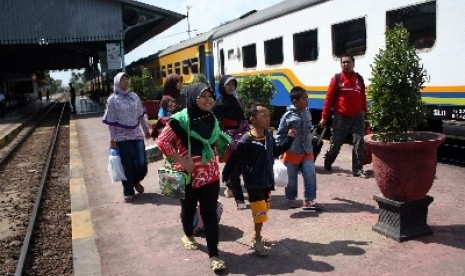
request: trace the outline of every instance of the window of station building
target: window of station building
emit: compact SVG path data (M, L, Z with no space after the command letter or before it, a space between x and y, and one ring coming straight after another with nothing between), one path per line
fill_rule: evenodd
M294 50L294 60L298 62L313 61L317 60L318 56L317 30L311 30L303 32L293 34Z
M267 65L271 65L282 64L283 62L283 41L282 37L273 39L264 42L265 64Z
M161 67L162 78L165 78L167 76L166 71L166 67L167 66L163 65Z
M366 27L365 18L361 18L338 24L332 25L333 55L339 57L345 54L354 55L352 56L363 55L366 51Z
M175 65L175 73L179 75L181 75L181 63L179 62L175 62L174 67Z
M168 75L173 73L173 63L172 65L171 63L167 65L168 73Z
M431 48L434 44L436 40L436 0L431 2L425 3L396 10L386 12L386 19L387 27L393 28L398 23L402 23L408 31L410 35L409 39L411 44L417 49Z
M184 60L182 64L182 74L185 75L189 75L189 60Z
M192 58L191 61L191 70L192 74L198 74L199 72L199 61L197 57L196 58Z
M242 49L242 59L243 67L246 68L253 68L257 66L256 46L256 44L249 44L251 45L243 46Z

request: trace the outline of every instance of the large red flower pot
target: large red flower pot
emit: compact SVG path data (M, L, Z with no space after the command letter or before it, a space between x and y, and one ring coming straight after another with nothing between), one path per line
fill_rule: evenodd
M149 119L157 119L158 117L158 113L160 106L160 101L158 100L146 100L142 102L146 113Z
M429 132L415 132L415 135L422 140L403 142L383 142L372 140L372 134L365 136L365 142L371 146L374 175L377 183L383 196L391 200L403 202L409 202L419 200L424 198L432 186L436 174L437 158L437 149L445 140L445 134Z

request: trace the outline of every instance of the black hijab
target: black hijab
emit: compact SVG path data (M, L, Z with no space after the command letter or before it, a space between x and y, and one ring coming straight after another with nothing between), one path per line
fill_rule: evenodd
M199 108L197 104L197 100L198 100L203 91L208 90L214 96L213 90L205 84L201 83L197 83L190 86L187 90L187 109L190 121L190 128L196 132L202 137L206 139L210 138L215 122L215 118L211 111L204 111Z
M197 100L204 90L209 90L213 95L213 90L205 84L198 83L190 86L187 90L187 111L189 118L189 127L205 139L209 139L211 137L214 127L216 119L210 111L202 111L197 105ZM188 140L187 131L181 127L179 121L174 118L170 118L169 124L175 133L181 140L181 141L187 148L188 144ZM203 146L201 142L194 138L191 141L191 151L193 155L202 155L202 150Z
M234 95L230 95L226 92L225 88L226 84L232 81L235 83L235 87L237 88L237 80L233 76L229 75L225 75L219 80L218 90L221 97L216 101L215 106L213 110L214 114L220 119L225 118L240 121L245 119L244 111L238 100Z

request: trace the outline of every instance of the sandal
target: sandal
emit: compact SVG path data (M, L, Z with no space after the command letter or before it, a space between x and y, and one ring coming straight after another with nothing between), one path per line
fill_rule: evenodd
M129 203L133 201L134 197L133 195L128 195L124 196L124 201L125 203Z
M220 271L225 269L226 267L225 262L219 258L217 257L211 257L211 264L210 266L214 272Z
M264 237L262 237L261 240L264 246L269 247L271 247L273 244L270 240Z
M182 242L186 250L196 250L198 249L198 245L195 240L194 237L187 237L185 234L181 239Z
M251 242L251 247L254 251L257 254L261 256L265 256L268 254L268 250L266 249L264 244L262 241L262 239L258 240L256 239L252 239Z
M321 211L322 209L320 205L313 201L309 200L304 200L304 202L302 208L304 210L308 210Z
M135 188L135 190L139 193L144 193L144 186L143 186L139 183L137 183L134 188Z

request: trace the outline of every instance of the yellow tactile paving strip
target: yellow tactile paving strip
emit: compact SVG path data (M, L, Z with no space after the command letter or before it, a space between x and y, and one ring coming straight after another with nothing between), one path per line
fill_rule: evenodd
M70 185L71 207L72 229L73 267L74 275L101 275L101 269L99 253L95 241L95 234L92 222L91 213L88 207L88 201L84 176L83 165L79 149L79 144L76 120L70 119Z

